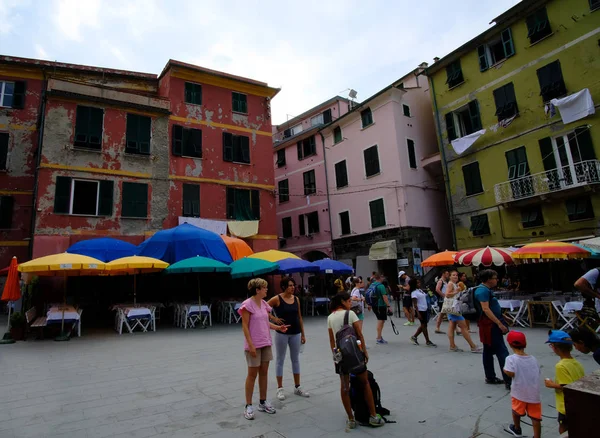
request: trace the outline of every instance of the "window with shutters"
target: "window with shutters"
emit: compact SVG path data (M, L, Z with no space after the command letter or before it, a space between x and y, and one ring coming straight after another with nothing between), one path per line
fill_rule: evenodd
M348 186L348 180L346 159L335 164L335 168L336 188L339 189Z
M184 100L187 103L198 105L202 105L202 85L188 82L185 82Z
M247 95L236 92L232 92L232 108L234 112L243 113L245 113L244 114L248 112L247 107Z
M284 238L288 238L292 237L293 233L292 226L292 218L290 217L286 217L282 218L282 237Z
M311 118L311 126L315 126L324 124L323 119L323 113L320 114Z
M333 133L334 140L334 144L336 144L342 141L343 139L341 127L340 128L339 126L334 128Z
M464 79L461 67L460 60L456 60L450 64L446 67L447 79L446 83L450 89L459 85L463 83Z
M318 213L317 211L306 214L308 235L310 235L321 232L320 231L319 224L319 218Z
M341 235L347 235L351 234L351 229L349 213L348 211L344 211L339 213L340 226L341 230Z
M127 113L126 147L125 152L130 153L137 154L150 155L151 128L151 118L146 116L136 115L138 114Z
M511 29L509 28L503 30L499 36L480 46L477 49L480 71L485 71L492 66L499 63L515 54L514 44L512 37Z
M306 158L311 156L316 155L316 141L315 136L312 136L303 140L302 140L297 143L297 148L298 160L302 160Z
M415 146L414 141L411 139L407 139L407 149L409 161L409 167L413 169L417 169L417 164Z
M301 236L305 236L306 234L306 229L305 216L304 214L300 214L298 217L299 231L299 235Z
M227 218L239 221L252 220L260 220L260 199L258 190L251 190L232 188L227 187L226 192Z
M304 191L304 195L309 195L316 194L316 187L315 170L309 170L311 171L304 172L303 175Z
M465 186L465 190L466 196L476 195L483 192L481 177L480 172L479 165L478 161L462 166L463 175Z
M515 199L532 196L534 193L533 183L531 178L525 178L530 176L530 170L527 157L526 148L523 146L505 152L508 174L508 179L511 180L511 189Z
M584 196L578 198L570 199L566 201L566 208L569 221L574 221L594 219L595 217L590 196Z
M74 146L91 149L101 150L102 144L103 122L104 113L103 109L93 107L79 106L78 104L76 114L76 120Z
M138 218L147 218L148 214L148 184L138 183L122 182L122 204L121 217Z
M521 224L524 229L529 228L543 226L544 224L544 220L541 206L537 205L537 206L528 207L521 210Z
M245 136L235 135L224 132L223 135L223 161L246 164L250 164L250 154L249 137Z
M540 93L545 103L555 98L561 97L567 94L566 86L563 77L560 61L557 60L537 70L537 74L540 87Z
M286 151L285 149L281 149L277 151L277 161L276 163L278 168L280 168L286 166Z
M511 82L493 91L496 108L495 114L499 121L505 120L518 114L518 108L513 83Z
M487 235L491 234L487 214L471 216L471 223L470 230L474 236L480 236Z
M370 108L364 109L366 110L361 111L361 117L362 127L363 129L373 124L373 117L372 112Z
M14 202L14 198L11 196L0 196L0 229L12 229L12 221Z
M9 137L9 133L0 133L0 171L8 169L8 155Z
M105 181L76 179L69 177L57 176L55 188L54 213L63 214L94 216L111 216L113 205L113 181Z
M411 117L410 107L408 105L404 104L402 105L403 111L404 116L409 117Z
M20 109L24 108L25 97L26 91L25 82L21 81L7 82L9 81L0 81L0 107L12 108L16 109Z
M289 201L289 183L288 179L285 179L278 182L278 194L279 204L284 203Z
M528 31L527 37L529 38L531 45L539 41L547 36L552 34L552 30L550 24L547 14L546 8L543 7L526 17L526 23Z
M593 11L600 9L600 0L589 0L590 10Z
M363 151L364 162L365 168L365 173L367 178L380 174L380 164L378 154L378 149L377 144L373 146L368 148Z
M197 158L202 158L202 131L199 129L188 128L178 125L172 125L172 152L174 156L181 156Z
M386 225L385 211L384 206L384 201L382 198L375 200L369 202L370 217L371 223L371 228L377 228L382 227Z
M183 184L182 205L183 209L182 216L187 217L200 217L200 185L196 184Z
M478 131L482 129L482 124L480 116L478 101L476 100L470 102L465 106L445 115L447 133L449 141L465 136Z

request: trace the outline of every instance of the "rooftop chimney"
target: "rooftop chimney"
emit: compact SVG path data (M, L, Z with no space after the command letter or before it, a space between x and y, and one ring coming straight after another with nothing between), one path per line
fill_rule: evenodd
M435 64L437 62L441 59L438 57L434 57L433 60Z
M423 63L419 64L419 68L423 68L424 69L428 67L428 63L426 62L421 62Z

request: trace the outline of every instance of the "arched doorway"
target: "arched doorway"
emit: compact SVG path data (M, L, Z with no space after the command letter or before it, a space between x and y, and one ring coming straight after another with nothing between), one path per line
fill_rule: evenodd
M315 250L314 251L310 251L304 254L303 258L308 261L312 262L330 257L325 253L321 251Z

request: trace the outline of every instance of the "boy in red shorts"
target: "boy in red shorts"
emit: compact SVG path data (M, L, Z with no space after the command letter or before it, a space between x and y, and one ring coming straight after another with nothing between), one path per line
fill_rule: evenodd
M513 425L511 423L505 431L514 436L521 437L522 435L520 424L521 417L528 415L531 419L535 438L541 438L541 421L542 417L540 391L540 367L535 357L525 354L526 342L526 338L523 333L516 331L511 331L507 337L507 341L514 353L506 358L504 372L513 379L511 389Z

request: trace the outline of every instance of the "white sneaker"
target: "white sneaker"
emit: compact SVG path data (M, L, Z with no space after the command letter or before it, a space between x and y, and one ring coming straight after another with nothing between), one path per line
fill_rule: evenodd
M301 386L294 388L294 394L303 397L310 397L310 394L307 392L303 390Z
M263 403L259 403L258 410L258 411L263 412L270 414L275 414L276 410L272 405L269 400L265 400L265 402Z
M285 400L285 397L284 390L282 387L277 389L277 396L276 394L277 399L281 401Z
M254 420L254 413L253 406L251 405L249 405L245 407L244 413L244 417L248 420Z

